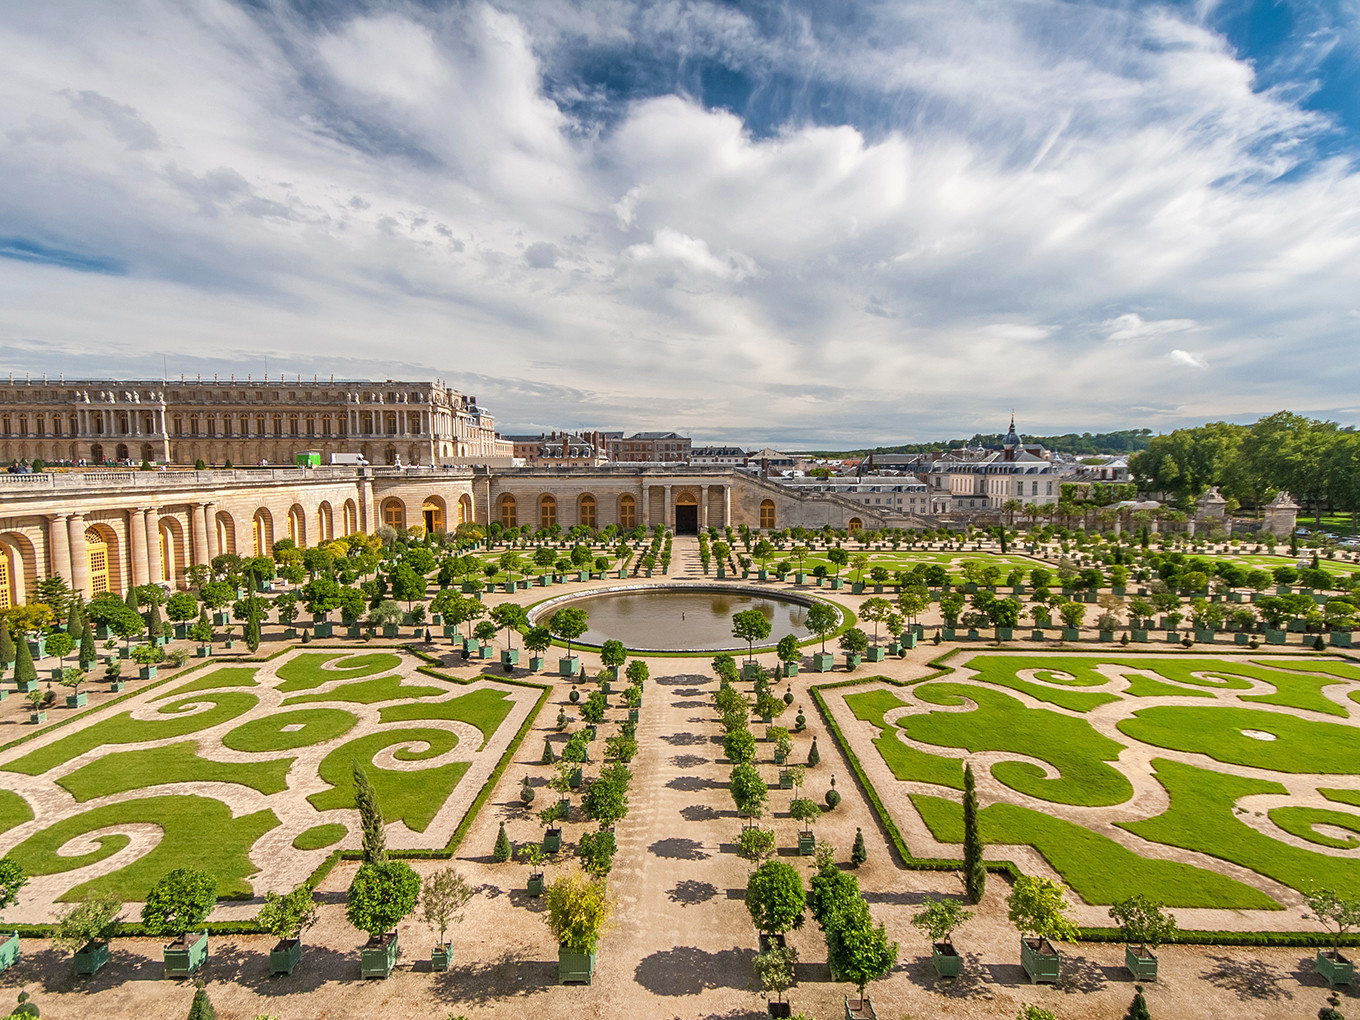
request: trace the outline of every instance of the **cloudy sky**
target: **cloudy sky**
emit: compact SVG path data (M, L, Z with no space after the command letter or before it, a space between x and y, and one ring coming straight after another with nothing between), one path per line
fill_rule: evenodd
M443 379L487 403L505 432L554 427L674 428L703 439L851 445L998 430L1013 407L1024 430L1047 432L1250 418L1282 408L1360 420L1360 0L1154 3L770 0L764 2L180 0L11 0L0 9L0 360L18 375L290 374Z

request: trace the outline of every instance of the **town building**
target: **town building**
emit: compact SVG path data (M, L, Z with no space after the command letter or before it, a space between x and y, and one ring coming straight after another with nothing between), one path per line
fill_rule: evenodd
M692 466L711 466L744 467L747 461L745 451L739 446L698 446L692 447L689 462Z
M641 432L636 434L611 441L611 460L622 463L688 463L691 457L692 440L672 432Z
M527 465L549 464L555 466L600 466L610 462L609 445L603 432L595 431L580 434L555 431L536 435L519 435L503 437L512 445L513 457Z

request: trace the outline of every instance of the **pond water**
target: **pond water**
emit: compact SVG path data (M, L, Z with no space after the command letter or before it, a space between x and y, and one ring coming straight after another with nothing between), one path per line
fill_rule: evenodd
M745 649L745 643L732 636L732 615L743 610L758 609L771 621L771 635L766 644L772 644L790 632L801 641L810 635L806 627L807 606L775 597L746 594L737 591L660 589L611 593L574 599L569 604L583 608L589 613L589 628L581 641L597 645L608 639L620 640L627 648L663 651Z

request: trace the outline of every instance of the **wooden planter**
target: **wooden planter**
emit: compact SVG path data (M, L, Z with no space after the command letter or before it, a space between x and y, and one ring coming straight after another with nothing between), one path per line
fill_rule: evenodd
M779 789L792 789L793 785L792 776L788 769L780 770L779 785Z
M847 994L844 998L845 1020L877 1020L877 1014L874 1008L870 997L866 995L860 1000L850 1000Z
M1319 949L1316 955L1315 967L1318 974L1332 986L1339 984L1350 984L1354 976L1354 966L1352 962L1331 950L1323 950Z
M789 1018L792 1016L790 1003L781 1001L767 1000L767 1009L769 1017L774 1018Z
M809 831L800 831L798 839L798 851L800 856L811 856L815 853L816 841L814 833Z
M591 985L596 956L595 952L583 953L573 952L563 945L559 945L559 984L580 984Z
M559 828L548 828L545 832L544 838L542 842L542 849L545 854L553 854L560 852L562 844L562 830ZM559 805L559 814L561 813Z
M451 960L451 941L435 946L431 954L431 969L435 972L448 972Z
M271 976L282 974L291 975L300 961L301 951L301 943L299 938L280 939L270 952L269 957Z
M565 677L569 677L578 675L580 671L580 659L574 655L569 657L563 657L559 659L559 674Z
M961 974L962 959L953 947L951 941L933 943L932 952L932 962L939 978L955 978Z
M65 701L67 708L78 708L83 707L87 704L88 696L86 692L78 692L78 693L67 695Z
M880 662L884 661L886 654L886 650L880 646L873 646L868 649L865 654L865 659L870 662Z
M206 961L208 954L208 934L206 930L199 933L187 933L163 947L164 978L182 978L191 976Z
M786 678L790 678L798 675L799 669L799 662L786 662L782 664L782 676Z
M108 962L109 956L109 944L106 940L88 943L73 955L74 968L77 976L92 976Z
M814 671L819 673L830 672L834 666L834 655L831 653L820 652L812 654L812 666Z
M0 942L0 972L4 971L15 964L20 958L20 946L17 930L10 937Z
M141 666L139 672L139 677L144 680L157 678L157 666L153 665Z
M501 651L501 662L507 673L519 663L519 649L506 649Z
M544 889L544 872L537 872L529 874L527 882L527 893L531 896L538 897L543 895Z
M1158 958L1146 946L1125 945L1125 963L1126 967L1137 981L1156 982L1158 973Z
M394 967L399 954L398 932L394 931L371 937L360 950L361 977L365 979L372 978L387 978Z
M1021 958L1022 966L1032 983L1047 982L1054 983L1058 982L1061 958L1059 951L1047 939L1029 938L1021 938Z

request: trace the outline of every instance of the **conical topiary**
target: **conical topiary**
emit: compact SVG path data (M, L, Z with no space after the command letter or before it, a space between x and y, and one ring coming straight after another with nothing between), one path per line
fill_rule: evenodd
M0 669L6 668L15 661L16 650L6 620L0 616Z
M524 806L528 807L534 799L536 794L530 783L529 777L525 775L519 796L521 801Z
M196 989L187 1020L217 1020L217 1014L207 995L206 991L200 981Z
M1142 985L1135 985L1135 996L1129 1007L1124 1020L1150 1020L1150 1016L1143 993Z
M852 848L850 860L853 866L857 867L862 864L867 860L867 850L861 828L857 827L855 839Z
M817 744L817 739L815 734L806 761L807 767L815 767L820 761L820 756Z
M1325 651L1326 645L1321 635L1320 634L1315 637L1313 648L1316 651Z
M21 634L19 640L15 643L14 676L15 681L20 684L35 682L37 678L36 671L26 637Z
M549 740L545 737L543 753L541 759L540 764L545 765L553 765L556 761L556 756Z
M140 612L137 602L136 595L136 590L135 586L130 586L125 597L125 603L128 608L135 612Z
M76 642L80 642L83 634L83 622L79 607L79 599L73 597L69 608L67 620L67 632Z
M983 845L979 835L977 817L978 811L974 776L970 764L966 764L964 775L963 819L964 823L964 878L968 897L971 903L978 903L984 894L986 879L986 870L983 858Z
M511 855L511 845L502 822L499 828L498 835L496 839L492 854L492 860L497 863L502 863L509 860Z

